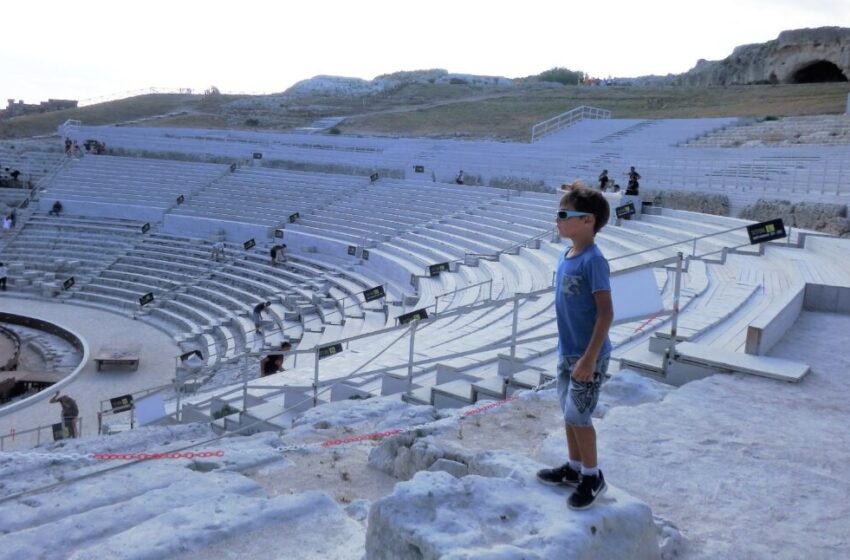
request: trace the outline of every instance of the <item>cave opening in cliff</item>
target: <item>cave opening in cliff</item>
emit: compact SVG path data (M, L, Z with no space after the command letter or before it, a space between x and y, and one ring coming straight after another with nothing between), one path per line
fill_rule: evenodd
M841 82L848 82L848 77L842 72L840 68L833 63L825 60L820 60L807 65L795 71L792 76L791 82L799 84L804 83Z

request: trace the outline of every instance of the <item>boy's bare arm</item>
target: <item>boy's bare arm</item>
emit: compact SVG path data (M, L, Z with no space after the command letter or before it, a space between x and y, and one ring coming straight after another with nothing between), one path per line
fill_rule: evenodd
M613 321L613 305L610 291L598 291L593 294L596 303L597 317L588 347L573 369L572 377L579 381L588 382L592 380L595 366L600 351L608 335L608 332Z

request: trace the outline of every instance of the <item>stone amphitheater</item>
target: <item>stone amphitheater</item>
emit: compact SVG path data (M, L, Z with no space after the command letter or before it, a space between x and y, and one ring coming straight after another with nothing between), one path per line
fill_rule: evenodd
M514 396L532 419L556 364L553 283L554 266L566 246L553 231L559 184L581 178L592 185L603 167L620 183L631 164L642 174L642 198L606 193L611 207L635 206L631 220L614 217L597 238L612 267L616 310L611 386L654 395L635 414L683 397L723 376L757 391L816 390L826 369L818 356L781 354L800 320L850 313L850 245L846 202L850 193L849 122L843 115L761 122L732 119L581 119L530 144L166 128L94 127L68 121L55 138L3 143L0 163L22 171L21 188L0 188L3 203L17 210L17 225L0 240L0 260L8 269L8 289L0 294L0 319L16 336L22 367L3 374L23 380L0 409L0 497L9 529L0 536L0 557L49 557L53 540L36 535L62 534L75 519L104 529L68 539L68 558L96 558L128 545L127 558L203 557L223 541L235 556L260 554L232 538L254 530L259 543L273 543L267 530L312 508L325 512L356 545L349 556L338 551L322 557L391 558L483 557L495 541L555 558L566 542L607 558L707 557L726 546L716 534L694 539L689 549L684 534L651 512L677 519L676 508L643 495L625 467L618 471L625 486L592 517L575 517L579 532L533 549L517 528L481 542L473 555L445 542L438 529L417 533L380 508L398 480L433 480L426 493L450 484L445 472L471 484L480 476L524 484L512 472L527 460L473 456L438 439L459 430L457 414L477 413L480 400L500 405ZM260 482L285 451L364 433L368 428L396 432L366 455L332 456L383 472L385 488L334 501L292 486L302 503L282 507L236 476ZM212 440L228 454L222 463L187 460L176 467L139 458L105 470L93 458L100 453L206 448ZM58 408L47 400L57 388L79 402L82 439L51 441ZM236 514L213 523L219 506L203 509L182 533L169 525L200 497L193 487L221 487L219 501ZM747 225L783 217L787 236L755 245L748 236ZM105 142L110 155L64 154L64 138ZM261 361L291 341L281 373L260 377ZM322 546L294 533L289 557L320 557ZM589 535L607 522L614 545L598 547ZM145 476L177 481L165 500ZM826 527L826 551L840 544L840 521ZM116 358L115 349L130 351L139 367L132 372ZM251 310L264 300L271 303L258 330ZM67 502L66 518L46 513L54 499ZM285 243L285 262L272 263L268 250ZM117 512L134 520L121 527L106 520ZM111 399L130 395L136 405L128 410ZM485 485L449 492L488 495ZM101 498L90 493L99 480L110 491ZM564 512L547 510L534 514L553 521ZM453 184L459 168L469 177L466 185ZM221 258L211 256L215 242L225 243ZM328 467L317 459L300 471ZM477 516L481 505L464 504Z

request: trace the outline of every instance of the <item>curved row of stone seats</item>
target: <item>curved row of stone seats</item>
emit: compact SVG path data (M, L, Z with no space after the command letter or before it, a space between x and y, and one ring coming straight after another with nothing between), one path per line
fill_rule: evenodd
M240 167L233 173L226 174L173 210L165 217L164 229L170 232L205 236L223 228L230 237L238 235L247 239L253 236L265 236L295 213L306 214L310 209L327 204L341 196L363 185L366 179L359 177L258 168ZM248 223L255 227L240 229L220 222Z
M850 144L850 115L820 115L818 116L796 116L745 124L720 130L691 141L687 145L691 147L743 147L786 143L799 144Z
M159 221L167 209L176 204L177 197L181 195L188 197L229 170L224 165L149 159L90 155L80 159L74 160L62 168L50 182L40 201L40 208L45 211L49 210L55 200L62 201L65 213L91 216L122 217L154 221Z
M18 289L33 289L40 292L42 287L50 288L53 295L60 290L64 281L73 275L76 284L70 291L76 290L136 244L140 235L140 223L121 219L93 219L85 217L63 216L59 217L34 214L21 226L21 230L3 245L0 251L0 258L9 268L9 286Z
M719 258L721 250L738 247L738 251L757 255L759 251L758 247L750 248L748 237L745 231L737 231L724 234L718 234L699 239L694 242L678 245L674 248L690 255L711 255L711 258ZM701 228L696 228L696 231L685 229L683 224L673 220L667 221L662 217L649 216L641 219L624 221L622 227L631 234L640 233L651 235L658 235L672 243L681 241L685 242L702 235Z
M503 377L496 375L496 368L488 364L499 354L482 352L471 359L466 358L450 359L440 362L436 369L417 377L412 395L403 397L411 402L446 407L464 406L476 401L478 393L487 398L502 398L506 396ZM554 326L551 320L551 297L548 302L541 298L542 302L536 315L523 316L525 328L519 336L535 336L545 334L554 335ZM705 263L696 262L689 274L696 274L696 278L691 278L686 274L684 280L683 299L685 303L704 291L707 284L707 278L704 273ZM518 348L517 355L522 360L550 353L554 344L554 340L545 340ZM634 338L637 325L629 323L612 328L612 340L619 344ZM492 326L501 320L501 330L490 328L486 337L488 341L495 340L500 334L505 341L509 331L507 324L510 314L501 314L500 318L488 317ZM434 345L422 350L424 355L453 347L445 345ZM536 387L541 381L539 373L536 380L526 387ZM446 329L441 324L440 332ZM554 371L553 366L546 371ZM371 390L376 391L372 383Z
M54 148L41 142L22 140L0 142L0 170L4 171L3 176L7 176L6 169L19 171L20 175L18 179L23 185L30 183L35 184L43 177L50 173L65 160L65 154L56 147Z
M708 186L712 191L731 186L733 182L723 182L706 175L707 170L699 168L700 161L714 163L714 168L721 169L724 161L745 162L761 155L775 154L776 148L744 153L699 149L682 149L663 146L634 137L632 144L621 146L621 154L604 156L607 145L593 145L590 140L571 144L569 151L557 143L513 144L509 143L440 141L417 139L393 139L322 137L320 148L305 148L318 140L314 137L301 141L299 135L289 134L248 133L238 141L215 140L222 131L165 131L114 129L106 134L137 135L141 144L168 134L172 151L241 157L249 156L253 147L261 150L271 159L276 158L292 162L308 162L334 169L347 166L355 173L380 166L408 173L415 163L425 163L430 171L439 171L441 181L450 180L458 168L465 168L470 175L478 173L485 181L502 176L544 180L551 188L578 175L594 183L599 169L587 167L597 161L600 167L608 167L614 175L632 165L655 168L650 173L644 172L644 188L704 189ZM648 127L645 134L652 134L652 130L662 131L668 126L688 128L688 120L673 120ZM803 147L789 148L782 153L820 155ZM684 169L677 169L676 160L685 161ZM191 138L181 147L181 138ZM604 121L598 120L587 124L593 126ZM831 153L830 157L840 157L839 152ZM266 148L278 145L281 150ZM692 126L701 127L698 120Z

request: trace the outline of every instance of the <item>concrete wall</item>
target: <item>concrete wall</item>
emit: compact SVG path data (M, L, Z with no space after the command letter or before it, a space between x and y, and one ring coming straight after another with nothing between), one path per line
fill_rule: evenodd
M842 313L850 313L850 287L815 284L806 284L805 296L803 306L806 311L820 311Z
M745 349L746 354L765 355L781 339L797 319L804 306L804 299L808 287L801 286L796 290L792 291L773 303L764 311L748 326Z

